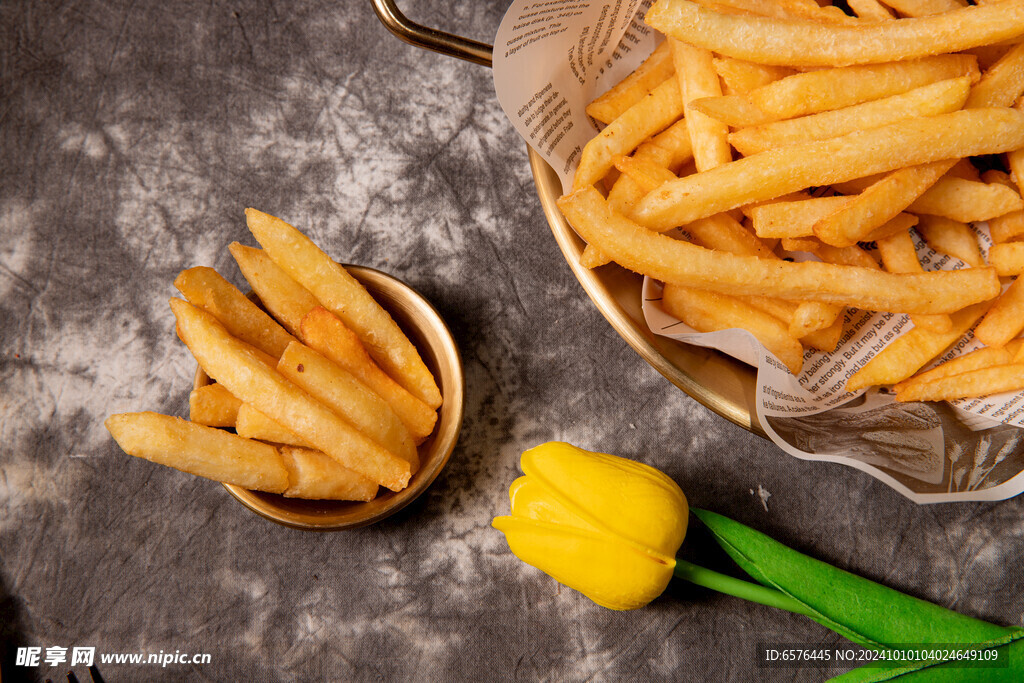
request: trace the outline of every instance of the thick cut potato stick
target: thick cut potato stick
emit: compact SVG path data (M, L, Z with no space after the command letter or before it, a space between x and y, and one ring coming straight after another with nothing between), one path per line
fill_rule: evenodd
M715 68L723 83L723 89L727 95L744 95L755 89L795 73L792 69L784 67L762 65L726 57L715 57L713 61Z
M198 476L250 489L275 493L283 493L289 486L288 474L277 450L270 445L248 440L222 430L151 412L112 415L105 422L105 426L122 449L130 455L164 465Z
M571 224L586 241L594 243L623 267L669 282L736 295L753 294L847 305L873 310L916 313L944 313L954 311L976 302L991 299L999 293L998 279L993 271L986 269L903 275L894 275L872 270L812 262L795 263L714 252L646 230L628 219L611 211L603 197L593 188L586 188L559 199L559 206Z
M1010 0L987 6L962 8L938 15L887 22L860 22L849 24L825 24L812 19L775 19L713 11L686 0L658 0L646 14L645 20L649 25L667 35L727 56L759 63L795 66L838 66L889 62L960 51L1013 38L1024 33L1024 0Z
M802 193L800 198L792 200L767 202L743 209L751 220L756 236L763 238L787 238L808 237L814 235L813 226L821 219L835 212L852 201L854 197L840 196L814 197Z
M826 140L797 144L743 158L713 169L667 183L640 202L634 215L641 224L656 230L666 230L706 216L804 189L853 179L917 164L981 154L993 154L1024 146L1024 115L1011 108L963 110L932 117L915 118L878 128L853 133ZM959 130L959 135L949 135L949 130Z
M355 333L348 329L340 319L322 307L317 307L308 313L302 321L300 336L306 344L350 373L374 391L388 404L417 440L425 438L432 432L437 419L437 413L402 387L380 369L365 350Z
M200 387L192 391L189 396L190 420L195 423L213 427L234 427L241 401L235 397L226 389L222 385L214 383Z
M909 383L896 394L896 400L902 402L925 401L948 401L963 398L979 397L1024 389L1024 364L1009 364L988 368L984 368L930 381Z
M802 117L743 128L730 134L728 140L740 153L746 156L777 147L814 140L826 139L860 130L877 127L918 116L930 116L955 111L962 108L970 90L970 77L964 76L933 83L896 95L843 108Z
M320 304L312 294L289 276L261 249L251 247L235 242L228 247L243 275L266 308L293 335L298 336L299 325L304 315Z
M958 9L965 7L967 3L963 0L883 0L885 4L891 7L906 17L921 17L933 15Z
M683 106L677 81L673 78L666 81L612 122L586 144L583 150L574 180L574 187L590 186L600 180L612 167L612 160L615 156L629 154L642 142L670 125L682 116Z
M668 41L663 41L644 62L628 76L589 104L585 110L588 115L604 124L609 124L663 82L674 75L673 63Z
M1024 280L1018 278L1002 293L975 330L975 337L989 347L1003 347L1024 329Z
M895 19L891 12L884 7L878 0L848 0L848 5L854 12L858 18L863 19L877 21L887 21Z
M839 305L813 301L807 301L799 305L789 325L789 332L792 336L802 339L820 331L832 328L846 307Z
M984 73L980 81L973 87L965 107L978 107L1011 106L1024 92L1024 43L1019 43L1007 52L1000 60Z
M379 486L370 479L344 467L322 452L314 450L284 446L280 451L284 464L288 471L290 485L283 495L287 497L293 497L314 500L334 500L371 501L376 495Z
M946 218L935 216L922 215L916 228L931 248L936 251L959 259L973 267L980 267L985 265L975 235L966 224Z
M174 281L174 285L188 301L213 315L236 337L277 358L288 344L296 339L212 268L206 267L195 267L181 272Z
M913 240L909 233L905 230L877 241L876 244L884 266L889 273L917 273L924 272L919 260ZM937 332L948 332L952 327L952 323L948 315L941 314L937 315L912 315L911 319L916 327L920 327Z
M618 156L614 161L616 168L623 174L627 175L646 193L652 191L664 183L677 178L675 174L667 168L648 161L639 160L634 157ZM620 185L617 181L616 186Z
M813 233L823 242L837 246L847 246L866 239L881 226L891 221L938 180L954 163L951 159L898 170L873 183L850 201L831 214L817 221L813 226Z
M987 310L990 303L986 302L968 307L951 314L952 328L945 332L937 332L918 327L914 327L892 342L876 355L847 381L846 390L852 392L872 386L896 384L908 378L964 335Z
M739 255L748 255L768 259L779 259L760 239L727 214L723 213L693 222L685 226L685 231L689 233L695 243L703 247Z
M412 474L418 469L419 459L412 436L387 403L368 387L342 368L310 348L296 342L288 347L282 355L277 367L282 374L376 442L410 463Z
M664 287L662 304L668 313L681 320L698 332L711 332L728 329L743 329L749 332L795 374L799 373L803 360L803 348L799 341L790 336L786 325L777 318L739 299L723 294L669 284Z
M1018 210L988 220L991 238L994 243L1001 243L1010 241L1024 233L1024 210ZM986 183L1003 185L1016 191L1018 189L1011 176L1001 171L991 169L982 174L981 179Z
M937 182L910 205L907 210L913 213L941 216L958 222L974 222L983 221L1015 211L1024 209L1024 202L1016 190L997 183L989 184L947 176Z
M206 373L235 396L346 466L393 490L401 490L406 486L411 475L409 463L378 445L255 356L210 315L182 300L172 299L171 306L176 318L179 334Z
M989 265L996 269L998 276L1016 276L1024 273L1024 242L1011 242L1013 243L995 244L989 249L988 256Z
M983 347L957 357L928 370L919 373L908 379L898 383L893 387L897 392L907 385L912 383L930 381L959 374L977 369L1009 364L1013 361L1013 355L1004 348L995 348Z
M822 6L812 0L773 0L769 2L764 2L760 0L695 0L699 4L715 9L720 9L766 17L791 18L805 18L819 21L848 23L855 20L851 17L847 16L840 9L830 6Z
M338 315L346 325L356 333L376 362L401 385L433 408L440 406L442 399L434 379L416 349L387 312L379 305L360 283L298 230L281 220L250 208L246 210L248 226L270 257L291 277L313 294L324 307Z
M237 435L250 439L302 447L311 447L309 443L251 406L243 403L237 412L235 428Z
M731 161L731 149L727 140L728 126L692 108L689 103L699 98L722 95L718 74L714 68L711 52L669 38L677 80L684 105L684 117L688 124L694 158L698 170L706 170Z

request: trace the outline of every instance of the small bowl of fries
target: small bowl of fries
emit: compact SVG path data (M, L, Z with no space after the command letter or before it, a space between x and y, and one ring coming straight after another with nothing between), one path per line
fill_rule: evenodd
M370 268L339 265L300 232L280 219L249 209L248 225L264 249L232 244L230 250L253 291L246 296L211 268L197 267L183 271L174 282L186 300L171 299L179 336L199 362L190 399L190 421L149 412L112 415L105 424L126 453L223 483L228 492L249 509L276 523L305 530L340 530L372 524L402 509L426 490L447 463L459 435L463 412L464 382L459 351L441 316L418 292L392 276Z

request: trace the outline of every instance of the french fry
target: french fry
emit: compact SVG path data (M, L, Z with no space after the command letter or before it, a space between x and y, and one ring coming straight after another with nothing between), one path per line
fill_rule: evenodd
M959 259L973 267L981 267L985 265L981 252L974 234L964 223L938 216L922 215L916 228L931 248L936 251Z
M642 142L672 124L682 115L683 107L678 85L675 79L668 79L649 94L609 124L584 147L574 180L574 188L592 185L602 178L612 167L612 160L615 156L629 154Z
M1014 46L995 64L984 73L980 81L974 86L966 103L965 107L978 107L1011 106L1024 92L1024 42Z
M363 286L298 230L281 220L250 208L245 211L249 228L271 258L291 277L313 294L324 307L338 315L358 336L375 361L402 386L433 408L440 406L442 400L439 389L416 349L387 312L373 299Z
M312 294L289 276L261 249L251 247L235 242L228 247L243 275L263 304L271 313L291 334L297 337L300 323L305 314L320 304Z
M774 260L778 258L764 243L729 215L724 213L695 221L685 226L685 230L690 234L696 244L706 248L741 255L745 255Z
M863 129L874 128L917 116L930 116L955 111L962 108L970 90L970 76L962 76L924 85L905 92L872 101L801 117L742 128L728 135L729 142L744 156L791 144L829 138Z
M913 240L908 232L906 230L877 241L876 244L884 266L889 273L918 273L923 272ZM948 315L913 315L911 318L915 326L936 332L948 332L952 327L952 323Z
M714 68L711 52L669 38L670 46L680 93L683 97L684 117L688 125L695 163L698 170L705 170L732 161L731 150L727 139L728 129L726 125L692 108L690 103L698 98L722 95L718 74Z
M309 449L284 446L280 451L284 464L288 471L290 485L283 495L287 497L292 497L315 500L334 500L371 501L376 495L379 486L370 479L344 467L322 452Z
M181 272L174 281L174 285L188 301L213 315L236 337L277 358L288 344L295 339L282 327L213 269L208 267L194 267Z
M1018 278L1008 286L992 306L975 330L975 337L987 346L992 347L1002 347L1024 330L1024 280Z
M853 197L839 196L812 197L802 192L798 199L771 201L745 208L744 211L751 220L756 236L763 238L793 238L814 236L813 226L820 220L834 213L853 201Z
M843 181L913 165L980 154L993 154L1024 146L1024 115L1011 108L963 110L931 117L915 118L878 128L853 133L826 140L797 144L743 158L666 184L643 199L634 214L640 223L654 230L666 230L706 216L804 189ZM959 130L960 135L950 136L948 130Z
M664 183L677 178L669 169L652 162L637 159L633 157L619 156L614 159L615 167L623 174L628 176L646 193L652 191Z
M945 176L937 182L910 205L907 210L913 213L941 216L959 222L974 222L983 221L1015 211L1024 210L1024 203L1016 190L998 183L989 184Z
M1024 364L1010 364L1000 366L975 370L948 377L926 382L916 382L908 384L896 394L896 400L902 402L925 401L948 401L962 398L979 397L1024 389Z
M122 449L130 455L164 465L198 476L250 489L282 494L289 486L288 474L278 451L270 445L248 440L222 430L197 424L178 418L150 412L114 414L105 421L105 426Z
M757 88L795 73L795 71L786 67L768 66L725 57L716 56L713 60L715 69L721 78L725 95L744 95Z
M215 383L200 387L192 391L189 396L190 420L195 423L212 427L234 427L241 402L222 386Z
M884 0L885 4L891 7L906 17L920 17L933 15L954 10L965 7L967 3L962 0Z
M206 373L235 396L344 465L393 490L400 490L406 486L411 475L409 463L392 454L358 431L250 352L211 315L179 299L172 299L170 303L175 315L180 336Z
M667 312L683 321L698 332L710 332L734 328L747 330L795 374L799 373L803 360L803 348L799 341L789 335L787 327L782 321L739 299L728 295L675 285L667 284L664 289L662 304Z
M1018 210L994 217L988 221L991 238L994 243L1001 243L1010 241L1024 234L1024 210ZM981 176L985 183L998 183L1015 190L1017 189L1011 177L1005 173L995 170L989 170Z
M251 406L243 403L237 411L235 427L237 435L250 439L302 447L312 447L309 443Z
M352 375L334 363L310 348L297 342L288 345L277 366L282 374L366 435L389 451L409 462L413 474L418 469L419 460L415 444L408 430L385 401Z
M872 183L852 200L829 215L818 220L812 227L813 232L821 241L836 246L848 246L866 239L881 226L891 221L946 173L954 163L950 159L897 170Z
M1014 38L1024 32L1024 2L1013 0L977 7L967 7L936 15L888 22L860 22L849 24L829 24L810 19L776 19L714 11L687 0L658 0L644 16L647 24L671 37L731 57L764 64L796 66L843 66L855 64L873 64L957 52Z
M801 339L805 339L818 332L832 328L840 317L844 309L843 305L832 304L814 301L800 303L789 325L789 331L790 335Z
M589 104L585 110L588 115L604 124L609 124L638 102L660 84L674 75L673 63L668 41L664 41L631 74Z
M626 218L611 211L595 188L585 188L559 199L559 207L579 234L626 268L669 282L736 295L759 294L776 297L848 305L874 310L916 313L942 313L954 311L976 302L991 299L999 293L999 284L994 272L981 268L958 271L903 275L894 275L872 270L812 262L794 263L714 252L649 231Z
M989 265L994 268L999 276L1017 276L1024 272L1024 242L1011 242L1013 243L995 244L989 249L988 256Z
M914 383L931 381L952 376L977 369L1009 364L1013 361L1013 356L1004 348L995 348L983 347L942 363L934 368L918 373L910 378L894 385L893 389L898 392L908 385Z
M937 332L918 327L914 327L892 342L848 379L845 391L854 392L871 386L895 384L905 380L963 336L987 310L989 302L971 306L950 314L952 326L948 332Z
M877 0L848 0L848 5L854 12L858 18L879 21L888 21L896 18Z
M382 371L371 358L355 334L345 326L341 320L322 307L316 307L302 319L300 336L308 346L332 361L368 386L386 402L405 425L415 439L424 439L432 432L437 419L437 413L402 387Z

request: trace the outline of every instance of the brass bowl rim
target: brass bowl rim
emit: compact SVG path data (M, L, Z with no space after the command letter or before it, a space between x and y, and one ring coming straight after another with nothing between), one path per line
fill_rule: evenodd
M380 270L365 266L343 264L344 268L365 286L394 318L396 313L385 302L379 301L380 286L391 287L391 294L399 293L425 320L413 330L402 327L429 364L429 358L419 346L421 328L431 328L438 336L438 347L431 349L437 358L437 365L447 367L451 380L441 385L443 402L440 408L434 433L419 447L422 466L412 477L408 487L396 493L382 489L376 500L386 497L384 504L363 503L350 501L309 501L327 507L337 507L340 512L349 511L340 518L324 516L324 521L317 521L314 515L301 515L274 503L278 499L298 501L273 494L253 491L227 483L221 484L232 496L252 512L277 524L306 531L338 531L358 528L378 522L396 513L414 501L427 490L449 461L459 437L464 414L465 381L461 355L449 328L436 308L420 293L402 280ZM194 389L212 383L201 367L197 367L193 384ZM440 385L447 376L439 367L434 370ZM363 517L350 511L366 506L370 512ZM258 303L258 297L251 292L247 295Z

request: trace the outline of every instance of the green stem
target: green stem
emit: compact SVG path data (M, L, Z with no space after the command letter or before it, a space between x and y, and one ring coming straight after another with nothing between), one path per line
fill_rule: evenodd
M803 604L791 597L777 590L722 574L677 558L674 572L675 576L706 588L761 604L782 609L807 616L813 616Z

